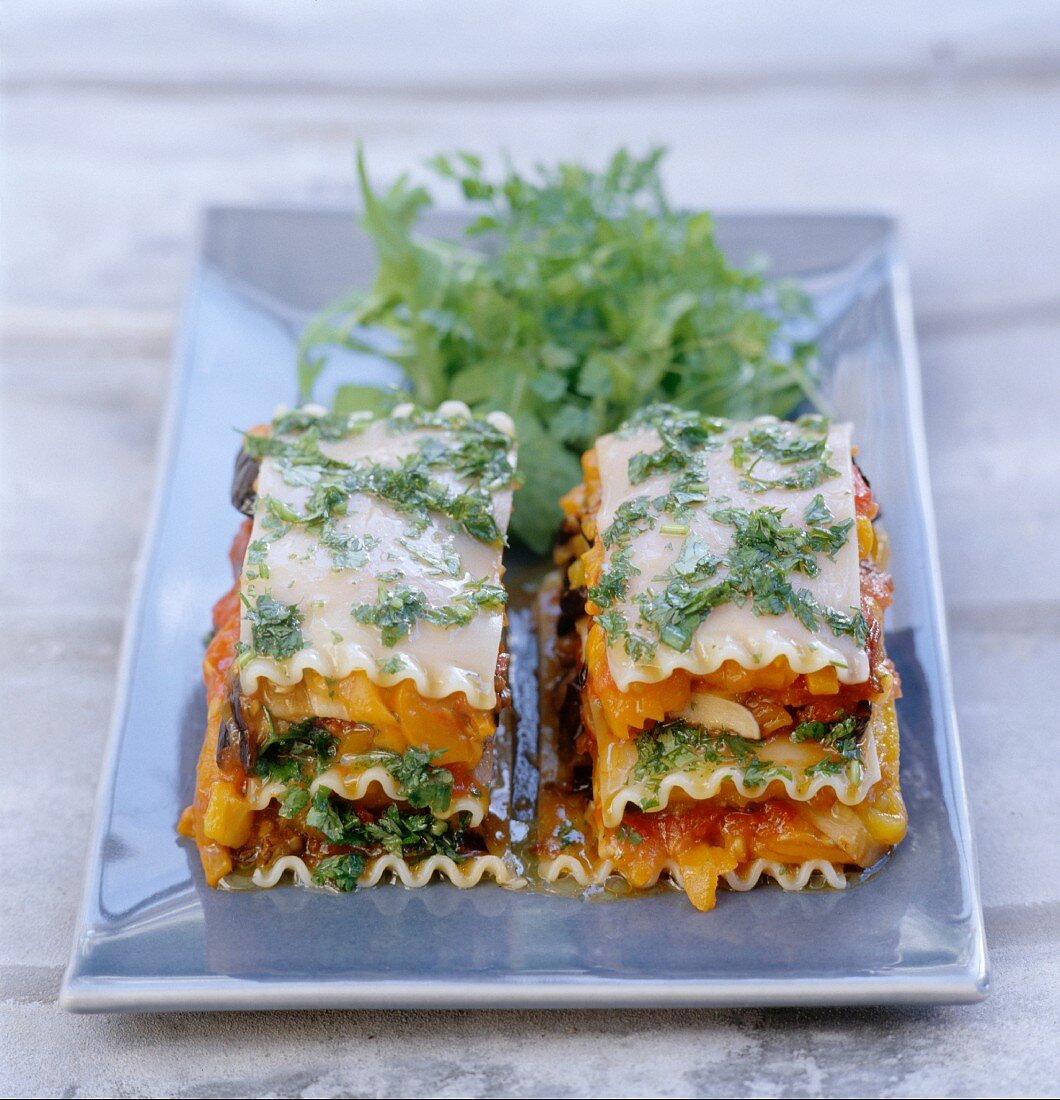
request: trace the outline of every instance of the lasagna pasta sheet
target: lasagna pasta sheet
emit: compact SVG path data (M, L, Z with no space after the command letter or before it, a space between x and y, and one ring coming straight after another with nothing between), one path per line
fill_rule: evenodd
M701 540L706 550L722 558L732 543L732 528L712 518L715 512L739 507L752 512L765 507L779 509L786 523L803 524L806 510L818 495L837 524L855 520L850 424L832 424L827 431L828 463L837 475L806 489L768 488L752 493L746 486L749 467L753 466L753 476L761 482L781 480L791 469L766 456L749 459L741 470L733 462L733 446L755 428L777 424L766 418L747 424L733 424L723 427L700 454L710 503L692 507L682 523L667 523L665 515L637 537L636 553L639 571L617 610L635 618L638 598L658 583L657 578L676 561L688 537ZM781 657L799 674L834 666L841 682L860 683L868 677L867 657L850 636L810 630L789 611L777 616L756 615L751 605L731 603L717 608L700 624L686 652L660 647L651 661L633 661L619 643L610 645L608 657L612 675L621 691L633 683L666 680L677 668L701 675L716 671L727 659L747 668L764 667ZM638 453L654 454L664 445L655 430L646 428L602 437L596 445L601 491L598 524L601 531L613 524L621 506L645 497L651 501L669 492L673 475L664 471L631 485L630 462ZM817 576L800 576L799 583L822 604L846 612L860 605L857 539L847 541L834 558L820 557ZM689 533L674 533L685 525ZM614 558L609 549L604 561Z
M241 595L245 600L240 641L252 651L252 607L265 594L301 609L304 646L287 658L255 654L239 668L243 692L253 693L260 677L285 687L297 684L310 669L331 680L343 679L354 671L363 671L373 682L388 685L411 679L420 695L437 699L460 691L474 708L489 709L495 705L494 672L503 623L503 607L484 610L465 625L451 628L422 621L397 652L383 644L379 629L351 618L351 609L377 601L380 587L398 583L385 578L415 578L416 589L435 607L459 598L469 581L500 582L502 543L486 543L435 514L421 532L410 530L409 515L400 510L401 500L389 501L371 493L354 493L329 524L329 547L317 529L294 523L277 533L276 518L288 511L303 515L317 485L306 476L306 467L268 456L262 460L257 485L258 502L250 546L265 546L266 574L251 565L242 572ZM446 441L444 429L401 427L402 422L413 423L413 409L404 415L370 422L340 440L320 439L319 450L328 459L355 467L372 462L395 470L413 453ZM500 531L506 530L511 512L511 484L489 491L489 508ZM471 488L469 480L448 467L431 471L436 484L456 496ZM358 561L358 568L336 568L337 546L348 545L344 556ZM443 418L467 418L467 409L452 403L439 410ZM512 424L500 413L491 422L510 433Z

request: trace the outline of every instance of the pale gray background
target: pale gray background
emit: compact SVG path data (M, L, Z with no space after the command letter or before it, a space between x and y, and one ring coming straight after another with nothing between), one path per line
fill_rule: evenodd
M5 873L0 905L0 1092L36 1095L929 1095L1057 1095L1060 798L1042 782L1055 752L1058 640L1058 368L1060 329L1060 6L1054 1L683 3L648 0L457 2L4 0L0 14L4 386L0 411L0 584L4 767L0 771ZM368 1013L112 1018L64 1016L54 1000L69 947L132 567L146 517L172 337L201 207L208 202L349 201L352 142L361 137L381 179L449 146L509 151L519 164L571 155L598 162L618 144L670 143L667 179L679 202L728 208L886 209L900 216L912 270L954 669L993 969L994 993L981 1007L895 1010L459 1014Z

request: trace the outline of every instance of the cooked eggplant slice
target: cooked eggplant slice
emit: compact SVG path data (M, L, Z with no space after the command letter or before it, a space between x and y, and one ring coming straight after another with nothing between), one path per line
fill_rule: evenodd
M234 749L238 751L240 763L244 771L249 771L252 764L251 735L243 714L240 693L238 677L232 677L228 700L229 717L222 720L219 727L216 751L216 759L219 766L223 766L224 759L229 750Z
M260 462L252 457L241 447L236 457L231 488L231 502L238 511L247 516L253 515L256 498L256 485Z

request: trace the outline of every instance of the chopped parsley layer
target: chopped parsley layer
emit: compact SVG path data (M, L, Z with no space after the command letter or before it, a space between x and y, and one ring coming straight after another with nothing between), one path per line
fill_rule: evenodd
M647 792L639 807L646 811L659 808L659 791L663 780L671 774L709 772L718 767L730 766L739 772L739 784L748 793L759 790L776 778L794 779L790 767L760 757L755 743L724 729L710 729L678 718L658 724L637 736L635 741L638 757L627 779L644 787ZM798 725L787 734L792 742L816 741L828 752L820 761L799 770L803 781L811 781L818 776L846 776L851 783L860 782L863 762L863 726L852 714L830 722L809 722Z
M347 890L353 889L368 860L386 854L396 856L413 864L435 855L445 856L458 863L469 857L461 849L465 843L467 814L447 821L435 818L428 812L403 812L393 803L377 816L363 815L322 787L315 792L305 812L305 826L322 834L332 846L354 850L330 856L319 862L314 872L315 881Z
M309 787L316 778L335 763L339 740L317 719L311 718L292 724L276 723L265 709L266 736L257 749L252 774L266 781L284 783L287 788L281 800L281 816L291 818L309 803ZM394 778L398 787L398 798L414 809L426 809L435 814L445 814L450 809L454 779L452 772L436 763L443 753L410 748L403 753L375 750L342 761L352 767L364 770L377 766L385 768Z
M480 610L493 611L502 609L507 604L507 595L503 587L481 580L469 582L445 604L432 606L423 592L407 584L392 584L380 579L376 602L362 604L352 609L351 614L357 622L374 626L379 629L383 646L392 647L408 635L417 622L422 621L446 628L468 626Z
M446 417L416 409L408 417L392 417L384 421L392 434L429 430L445 434L427 434L396 466L362 458L348 464L328 456L319 448L321 440L332 442L364 430L369 421L349 417L345 435L339 433L335 417L317 417L296 411L276 419L271 436L245 435L243 445L250 457L274 459L287 485L313 488L304 513L298 513L277 501L267 505L280 523L318 528L328 519L345 513L348 497L359 492L377 497L408 517L413 533L425 531L432 512L445 517L472 537L493 546L504 545L504 537L492 514L491 492L516 485L516 475L510 454L512 439L487 421L473 418ZM436 479L439 472L450 472L469 484L461 492Z

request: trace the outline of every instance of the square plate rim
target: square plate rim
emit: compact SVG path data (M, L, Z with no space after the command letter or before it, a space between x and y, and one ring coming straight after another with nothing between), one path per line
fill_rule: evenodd
M203 274L212 269L206 257L207 232L218 215L333 215L358 213L350 204L264 203L243 205L224 203L205 205L200 216L195 249L175 331L148 521L137 553L124 620L114 702L104 748L71 951L58 994L59 1007L74 1013L398 1008L421 1009L659 1008L940 1004L980 1003L989 993L989 967L975 840L971 825L963 757L953 693L947 625L927 453L920 364L915 335L910 276L899 242L899 219L885 210L858 207L836 211L811 208L712 209L715 219L809 219L837 222L872 219L880 224L879 252L885 255L892 288L893 317L900 359L901 399L909 433L915 509L925 541L931 640L937 654L937 680L955 798L948 811L960 837L957 854L969 887L972 948L967 963L908 972L841 977L652 980L573 976L521 979L517 976L475 981L310 979L257 981L228 976L113 978L84 975L79 968L90 929L93 891L101 882L105 821L113 805L119 752L130 699L132 668L142 629L145 590L158 549L176 451L176 441L190 383L187 352L192 340L191 319ZM433 212L444 219L458 212L442 208Z

